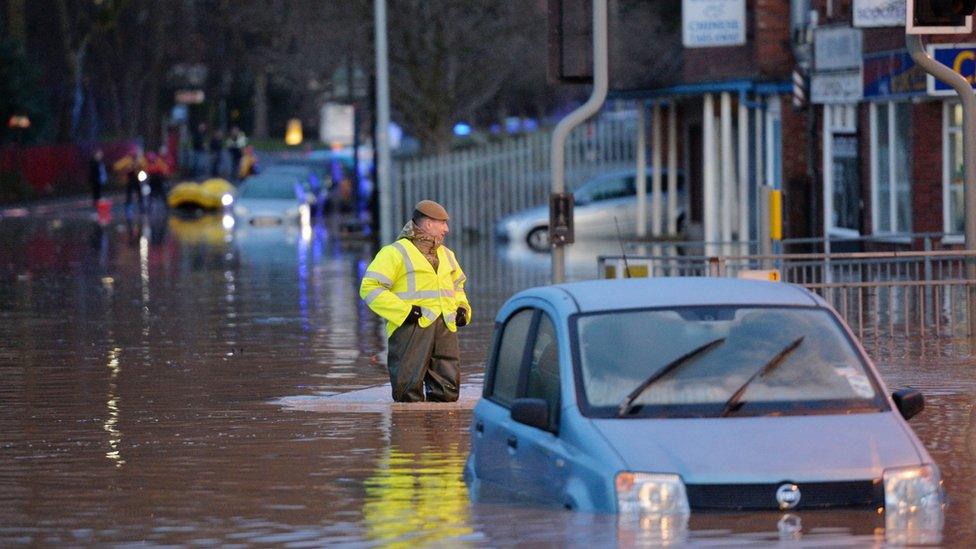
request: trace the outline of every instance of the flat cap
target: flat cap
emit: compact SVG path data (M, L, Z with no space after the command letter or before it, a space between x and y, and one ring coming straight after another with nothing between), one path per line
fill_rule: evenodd
M415 211L416 211L425 216L436 220L445 221L449 220L448 214L445 208L440 204L431 200L422 200L416 204Z

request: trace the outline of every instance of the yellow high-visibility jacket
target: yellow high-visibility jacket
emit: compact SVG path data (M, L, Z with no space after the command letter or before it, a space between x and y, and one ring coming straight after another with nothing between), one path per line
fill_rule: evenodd
M421 307L422 317L417 321L421 328L429 327L440 315L451 332L456 331L456 313L459 306L466 309L468 322L472 317L472 311L464 290L466 278L458 263L453 251L442 245L437 248L439 265L436 273L430 263L409 239L403 238L381 249L367 268L361 283L360 296L373 311L387 320L387 336L391 335L406 319L413 304Z

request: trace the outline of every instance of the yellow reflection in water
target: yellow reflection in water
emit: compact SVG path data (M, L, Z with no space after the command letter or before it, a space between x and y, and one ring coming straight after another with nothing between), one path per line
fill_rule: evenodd
M116 393L117 389L116 379L120 371L119 356L121 349L116 347L109 352L107 365L110 371L108 399L106 404L108 415L102 427L109 435L109 450L105 455L117 468L122 466L125 462L120 453L120 446L122 435L118 428L119 418L119 398Z
M467 488L462 479L464 457L456 444L452 444L446 451L434 451L419 453L406 452L396 446L391 446L381 460L377 471L365 481L366 497L364 512L368 539L390 547L411 547L451 540L452 547L459 545L458 537L471 534L473 530L469 525L469 506Z

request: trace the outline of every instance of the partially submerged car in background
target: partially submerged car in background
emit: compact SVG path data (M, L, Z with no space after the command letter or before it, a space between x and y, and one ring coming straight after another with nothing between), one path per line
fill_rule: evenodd
M587 181L574 191L574 227L577 239L600 238L632 237L637 235L637 215L636 170L630 170L604 174ZM547 204L511 214L497 221L495 225L496 238L513 242L524 242L533 249L539 251L549 248L548 230L549 220L549 206ZM649 227L653 205L651 196L653 169L648 169L646 176L646 219ZM677 229L681 231L684 220L683 201L680 196L683 188L683 178L679 172L678 179L679 197L677 215ZM661 197L662 227L667 227L668 222L667 201L667 190L662 190ZM662 178L666 183L667 171L662 169Z
M473 411L470 454L464 472L474 498L490 494L547 502L570 509L621 513L628 516L687 516L691 510L799 510L838 507L861 508L892 531L913 526L942 529L943 493L939 468L905 421L923 408L922 394L910 388L889 394L874 366L845 324L820 296L797 286L769 282L716 278L661 278L589 281L528 289L512 297L498 312L492 351L487 363L483 396Z
M233 212L238 221L254 225L278 225L300 221L307 223L310 219L310 199L305 193L300 181L292 175L262 173L249 178L239 187L237 199Z

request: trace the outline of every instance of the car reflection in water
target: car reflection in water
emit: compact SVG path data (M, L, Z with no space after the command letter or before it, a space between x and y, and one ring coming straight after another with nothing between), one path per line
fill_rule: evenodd
M251 279L254 283L268 287L270 291L278 291L278 287L291 288L291 284L277 285L276 280L293 276L297 278L297 296L274 296L274 302L267 305L275 311L280 310L284 312L298 310L303 331L308 332L311 328L309 311L317 305L311 290L311 268L319 262L327 235L325 228L319 223L312 224L308 217L301 217L298 222L281 225L250 224L238 222L234 223L233 242L241 265L247 266L251 273Z

